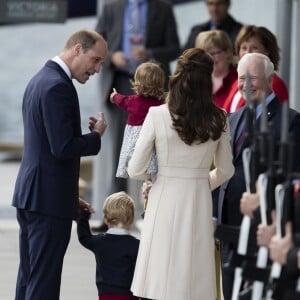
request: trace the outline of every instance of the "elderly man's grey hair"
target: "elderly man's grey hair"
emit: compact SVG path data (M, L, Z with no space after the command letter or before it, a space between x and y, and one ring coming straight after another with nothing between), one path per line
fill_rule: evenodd
M263 54L259 53L247 53L241 58L238 64L237 71L239 73L241 67L244 63L248 62L252 63L256 60L262 60L264 65L264 71L266 78L270 78L269 77L274 74L274 66L272 62L270 61L269 57Z

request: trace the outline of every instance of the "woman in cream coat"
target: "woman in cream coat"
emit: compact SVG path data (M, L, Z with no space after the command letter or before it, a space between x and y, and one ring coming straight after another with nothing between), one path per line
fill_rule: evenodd
M230 178L234 171L230 143L230 135L225 113L212 103L212 83L211 76L213 68L213 61L210 55L199 49L194 48L187 50L179 57L175 73L170 79L169 88L168 103L164 105L150 109L143 126L132 157L127 170L131 178L144 179L154 146L155 147L158 161L158 171L157 178L150 191L148 199L148 204L142 229L140 245L133 282L131 289L135 295L143 298L161 300L216 300L216 291L211 191ZM213 161L216 168L210 171Z

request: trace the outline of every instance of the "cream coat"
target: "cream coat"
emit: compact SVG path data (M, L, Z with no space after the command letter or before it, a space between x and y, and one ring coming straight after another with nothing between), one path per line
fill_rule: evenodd
M154 147L155 145L158 161L158 176L150 191L147 209L142 227L140 246L132 285L131 289L135 295L146 298L161 300L216 300L216 286L214 260L214 249L211 190L215 188L231 177L234 171L231 152L229 126L219 140L189 146L180 139L177 133L172 127L172 122L167 105L150 108L143 126L132 157L129 163L128 170L130 177L140 179L144 177ZM213 160L216 168L210 171Z

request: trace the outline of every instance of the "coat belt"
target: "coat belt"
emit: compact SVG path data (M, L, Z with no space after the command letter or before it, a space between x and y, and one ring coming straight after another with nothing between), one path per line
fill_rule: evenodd
M193 168L177 167L165 166L159 165L158 168L158 177L159 175L167 177L186 178L208 178L209 174L209 169L203 168Z

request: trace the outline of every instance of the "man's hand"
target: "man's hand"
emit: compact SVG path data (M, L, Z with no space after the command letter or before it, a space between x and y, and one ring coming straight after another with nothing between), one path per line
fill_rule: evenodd
M141 61L146 61L148 58L148 54L147 50L143 47L133 47L132 51L131 52L132 57L136 60Z
M86 201L80 198L79 199L79 206L80 210L84 210L89 212L91 214L95 212L94 208Z
M253 217L253 213L259 205L259 195L256 193L250 193L244 192L240 201L240 209L241 213L250 217L251 218Z
M99 133L101 137L103 135L107 126L106 120L105 119L104 114L103 112L99 112L98 117L98 119L94 117L90 117L89 120L89 128L91 131L95 131Z
M112 64L118 68L127 68L129 64L129 63L128 59L127 59L122 51L117 51L112 54L111 59Z
M260 224L258 227L257 234L257 244L260 246L269 247L270 242L271 238L275 235L276 232L275 211L272 211L272 224L270 225L264 225Z
M269 248L270 250L270 256L272 260L279 263L283 265L286 264L286 260L288 251L289 251L292 246L292 227L291 222L287 222L285 228L285 236L282 238L278 236L275 235L271 240Z

